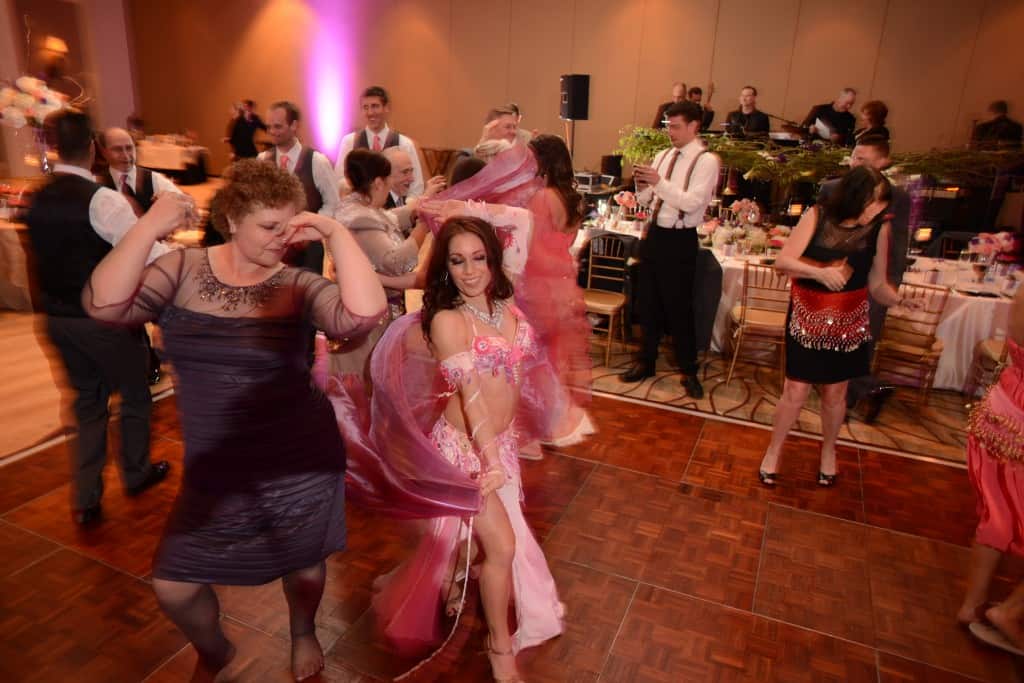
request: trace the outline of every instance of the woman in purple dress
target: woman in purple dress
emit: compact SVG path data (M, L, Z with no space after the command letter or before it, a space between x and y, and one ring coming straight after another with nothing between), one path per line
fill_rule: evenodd
M302 187L293 175L260 161L244 160L232 167L216 206L229 234L226 245L175 251L144 267L151 245L162 236L156 222L144 217L97 267L82 296L87 310L95 318L129 325L158 319L173 368L185 443L184 479L154 560L154 589L161 607L194 645L205 668L223 678L235 651L219 625L219 604L210 584L255 585L282 578L290 616L293 674L301 681L323 668L323 653L315 635L314 619L325 584L325 558L345 546L344 499L345 451L331 404L311 383L306 357L312 327L338 339L364 334L374 326L385 310L384 292L367 259L346 228L328 217L296 212L304 203ZM336 262L337 284L309 271L285 266L281 261L290 244L326 239Z

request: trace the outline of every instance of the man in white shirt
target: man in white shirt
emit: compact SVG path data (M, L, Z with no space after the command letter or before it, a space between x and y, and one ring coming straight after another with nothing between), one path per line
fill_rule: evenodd
M344 163L349 153L354 149L368 149L379 152L392 147L397 147L403 150L411 159L413 178L407 197L417 197L425 191L425 184L418 153L415 143L408 137L388 127L388 118L390 111L389 96L386 90L379 86L371 86L362 92L361 105L366 127L343 136L335 169L338 179L344 178Z
M136 163L136 149L134 141L129 132L121 128L113 127L104 131L99 138L103 155L108 164L108 170L97 176L97 182L122 194L132 209L136 217L140 217L149 210L158 195L164 192L183 193L174 183L158 172L138 167ZM147 344L150 362L149 380L152 385L158 383L161 377L161 362L154 350L148 335L144 333L144 338Z
M136 161L136 146L130 134L122 128L113 127L105 130L100 137L101 151L109 166L108 170L97 177L98 182L107 187L123 194L138 216L148 211L156 196L163 192L181 193L180 189L163 174L138 167Z
M400 208L406 206L415 206L419 200L429 198L444 189L446 182L445 176L434 176L428 180L423 193L417 197L410 197L410 190L414 180L414 171L412 159L407 152L398 146L386 148L382 153L391 165L391 173L388 179L390 190L389 195L385 203L385 209Z
M702 118L701 108L695 102L685 101L671 105L666 111L667 127L672 146L656 155L652 166L634 165L634 176L642 190L637 200L652 207L650 226L640 246L639 294L643 325L643 343L637 364L619 377L623 382L637 382L654 375L660 340L665 331L670 333L675 343L676 355L683 377L682 384L693 399L703 398L703 390L697 376L694 306L694 288L696 261L699 248L696 229L702 223L706 208L713 198L721 164L717 156L707 151L699 135Z
M297 136L301 115L297 107L289 101L278 101L270 106L266 117L267 133L274 146L261 153L258 158L271 163L297 176L303 186L306 198L306 210L333 218L339 202L338 183L329 160L321 153L302 144ZM320 274L323 268L324 247L321 241L310 244L288 261L293 264Z
M55 135L60 162L34 196L26 220L34 254L34 264L45 311L47 335L58 351L75 397L73 404L78 430L73 459L73 504L75 522L87 526L100 520L109 415L108 400L113 391L121 394L121 440L120 455L123 485L128 496L137 495L165 478L170 467L166 461L150 462L150 428L151 396L146 376L148 360L145 346L137 328L107 325L89 318L82 303L83 291L95 267L138 221L135 213L123 195L98 184L90 172L93 160L93 141L90 118L84 113L64 110L47 118L47 128ZM162 211L159 215L176 226L194 208L191 199L178 193L160 201L176 203L178 211ZM157 243L149 254L149 261L165 253L168 247Z

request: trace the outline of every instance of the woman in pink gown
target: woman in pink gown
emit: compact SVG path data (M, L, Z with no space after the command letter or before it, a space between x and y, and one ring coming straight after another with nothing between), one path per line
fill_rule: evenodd
M1024 555L1024 345L1024 287L1020 287L1014 301L1007 342L1010 365L1003 370L997 382L971 413L968 423L968 463L971 480L976 490L979 519L972 551L967 593L957 616L977 636L988 643L1024 655L1024 584L1020 584L1006 601L992 606L987 603L990 584L1003 554Z
M502 270L502 247L491 224L477 218L455 217L444 222L436 238L427 269L423 311L393 321L371 357L372 405L361 426L344 418L352 413L350 396L337 378L326 378L327 391L335 405L349 456L348 493L354 502L384 515L425 520L419 545L410 559L377 581L373 606L382 635L401 653L422 655L444 639L443 610L458 620L477 543L485 556L478 569L482 605L488 628L488 652L496 681L518 681L515 654L561 634L563 610L547 562L523 515L517 439L547 437L565 418L570 404L526 319L512 303L512 285ZM510 633L508 606L514 604L516 631Z
M529 146L537 160L539 174L545 186L533 196L526 207L533 213L533 231L525 270L517 286L516 300L536 330L549 358L566 387L572 389L576 402L586 402L589 398L591 379L591 363L589 353L589 327L583 293L577 282L578 266L569 250L575 239L584 215L583 197L576 191L571 158L567 147L560 137L544 134L531 139Z

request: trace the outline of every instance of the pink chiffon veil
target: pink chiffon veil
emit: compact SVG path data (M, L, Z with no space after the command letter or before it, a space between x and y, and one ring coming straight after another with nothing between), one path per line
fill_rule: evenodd
M484 168L474 175L454 185L433 197L435 201L454 200L471 200L524 208L535 193L543 187L543 181L538 175L538 165L533 153L526 144L518 143L498 154ZM435 236L440 228L441 222L434 217L423 213L423 217Z

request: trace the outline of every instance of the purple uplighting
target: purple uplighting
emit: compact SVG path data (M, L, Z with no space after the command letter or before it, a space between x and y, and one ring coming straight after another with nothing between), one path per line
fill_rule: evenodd
M310 123L316 145L324 153L333 159L339 147L341 138L351 123L346 120L348 109L347 103L352 91L352 66L354 62L355 14L359 3L341 3L334 0L312 0L309 5L313 11L316 28L306 66L307 99L311 103L312 115Z

